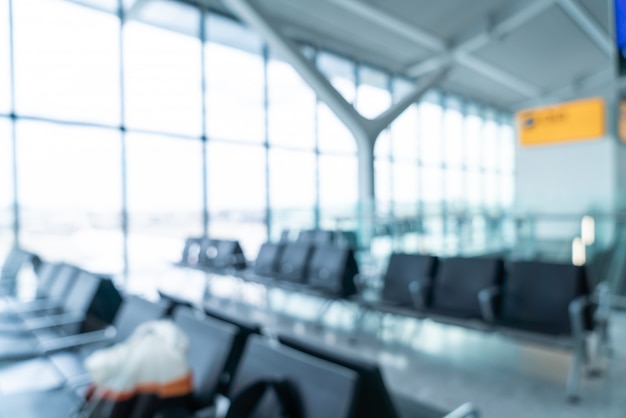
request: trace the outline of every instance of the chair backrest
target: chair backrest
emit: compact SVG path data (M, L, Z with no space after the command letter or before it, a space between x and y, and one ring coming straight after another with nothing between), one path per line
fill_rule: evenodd
M56 303L62 303L74 282L80 271L77 267L63 263L59 267L55 279L51 285L47 295L48 299Z
M220 321L228 323L237 327L239 331L232 346L231 351L224 370L224 380L219 389L221 393L226 393L229 384L243 353L247 340L250 335L260 335L262 331L262 327L259 323L233 316L217 310L204 306L203 309L205 314Z
M34 254L24 250L14 245L11 250L7 256L2 266L1 275L3 279L16 277L16 276L24 264L28 262L34 258Z
M180 307L174 311L173 320L185 333L189 339L190 345L188 356L188 360L194 376L194 397L198 407L204 406L212 402L223 377L229 357L237 338L239 331L236 326L210 317L200 317L201 313L184 307Z
M57 277L58 272L61 265L59 263L49 262L44 261L41 265L37 272L38 281L36 293L38 298L44 297L49 294L51 288L53 284Z
M62 306L65 311L86 314L92 300L95 296L100 282L99 278L85 271L79 271L78 275L71 285L66 297L63 299Z
M433 256L417 254L393 253L390 257L388 266L384 277L384 281L382 293L382 298L386 301L403 306L412 306L413 302L409 288L409 284L413 281L427 282L429 285L435 272L437 262L437 258Z
M261 247L254 264L254 272L259 275L264 276L272 276L276 274L279 268L280 261L285 244L265 242Z
M503 260L496 258L472 258L454 257L439 260L437 269L433 283L433 289L431 307L437 309L447 311L449 314L469 318L481 318L480 303L478 297L479 292L486 288L500 285L503 277Z
M293 385L300 397L305 418L347 418L353 416L354 398L358 383L358 377L356 373L343 367L336 365L284 346L272 346L261 338L253 335L249 340L234 378L229 394L230 399L238 395L241 391L260 380L269 379L284 379ZM275 398L266 396L253 414L253 418L275 418L277 415Z
M95 330L111 324L121 304L122 298L109 277L99 277L91 273L84 271L80 271L62 302L63 311L70 313L82 314L86 319L79 325L79 332L86 332Z
M333 244L335 241L335 235L334 231L326 230L316 230L315 233L313 242L315 245L319 245L321 246Z
M87 310L87 323L85 324L86 330L112 324L123 302L123 297L110 276L98 274L98 286Z
M181 264L189 266L199 266L201 262L202 255L202 251L203 237L190 237L186 239L185 244L182 255Z
M533 261L517 261L510 264L508 274L504 281L501 300L500 320L512 326L541 333L570 335L572 331L569 314L569 303L578 297L589 293L588 285L584 266L579 266Z
M342 355L334 351L307 343L292 337L280 335L279 342L290 347L307 354L352 370L358 374L359 378L359 385L355 397L355 407L354 416L361 418L397 418L398 414L391 397L388 391L381 372L377 364L358 359L353 356Z
M315 247L308 269L308 284L313 287L328 293L330 296L339 297L348 297L356 293L356 288L354 282L354 277L358 272L358 267L354 256L354 252L349 248L339 247L332 245Z
M296 241L297 243L304 244L313 244L315 240L316 231L314 230L301 230L298 234Z
M145 322L162 318L167 312L169 305L162 302L154 303L137 296L127 295L124 299L122 304L115 317L113 323L117 331L115 339L118 342L124 341L133 333L137 326Z
M234 267L240 269L245 268L246 264L242 249L238 241L230 240L224 240L205 238L203 241L201 263L203 267L219 269L229 267Z
M299 283L303 283L307 280L306 275L310 260L313 248L310 244L290 243L285 246L279 263L279 267L277 272L276 277L285 280Z

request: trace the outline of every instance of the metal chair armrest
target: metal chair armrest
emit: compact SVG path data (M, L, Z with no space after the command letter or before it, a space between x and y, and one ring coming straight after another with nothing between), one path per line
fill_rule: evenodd
M500 296L500 288L494 286L487 288L483 289L478 293L478 297L482 318L487 322L492 323L496 321L495 312L495 302L496 298Z
M362 274L355 274L353 280L354 283L358 294L361 295L367 291L368 287L368 285L369 277Z
M571 327L574 338L578 339L583 337L585 330L585 310L590 303L590 299L589 296L583 295L571 301L568 308L569 312L570 322Z
M79 323L85 320L85 315L78 313L67 313L63 314L30 319L24 321L24 329L28 331L35 331L50 328L52 328Z
M47 354L48 353L82 347L83 346L105 342L112 341L115 336L117 331L113 326L110 326L105 329L97 331L43 340L39 342L40 347L43 352Z

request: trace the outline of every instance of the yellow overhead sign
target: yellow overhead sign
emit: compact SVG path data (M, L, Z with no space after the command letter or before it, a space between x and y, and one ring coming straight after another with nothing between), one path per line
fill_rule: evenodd
M624 142L626 142L626 100L622 100L620 104L619 121L619 128L618 130L620 139Z
M521 145L526 146L549 144L593 139L597 139L605 135L605 104L601 98L592 98L540 108L524 110L517 113L516 117L517 127Z

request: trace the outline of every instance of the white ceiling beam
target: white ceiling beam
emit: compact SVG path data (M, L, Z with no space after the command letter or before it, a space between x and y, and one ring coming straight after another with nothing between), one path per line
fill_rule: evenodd
M447 75L448 68L441 68L429 76L419 80L413 91L400 101L392 105L377 117L373 119L363 117L337 90L328 80L302 52L297 44L279 32L276 25L258 6L247 0L222 0L226 6L260 35L272 49L290 64L309 85L317 95L351 131L358 140L367 137L373 143L382 131L398 117L404 110L437 84Z
M533 0L512 6L508 6L500 10L491 16L490 20L487 24L487 28L474 36L455 42L457 51L473 52L485 46L495 39L499 39L506 36L537 17L554 5L556 0Z
M583 8L577 0L558 0L558 4L561 8L570 18L591 40L600 50L608 56L612 57L614 53L614 46L611 37L592 16L589 15L588 11Z
M364 119L345 98L341 95L321 72L303 54L297 44L277 31L277 25L256 6L252 2L245 0L223 0L224 4L234 13L260 35L275 52L289 63L311 87L319 97L353 133L358 132L363 132L363 123Z
M405 72L412 77L417 77L425 72L432 71L432 67L443 61L450 61L456 53L471 53L483 47L493 40L505 36L536 17L555 4L556 0L536 0L525 3L522 8L518 7L512 8L510 6L496 14L487 25L470 35L466 35L460 40L454 42L455 46L442 54L420 62L409 67Z
M366 3L356 0L328 0L341 7L390 31L413 41L433 51L443 51L447 49L446 43L437 37L425 31L418 28L414 25L402 20Z
M381 131L387 127L410 106L421 98L426 92L442 82L444 78L448 75L450 68L446 66L419 80L413 91L406 95L399 101L390 106L389 108L374 119L370 121L371 126L370 129L378 135Z
M376 7L358 0L328 0L358 14L363 17L420 45L435 51L449 53L449 49L444 41ZM461 52L450 55L450 59L502 84L528 97L533 97L541 93L537 87L511 74L475 57L471 57L466 53ZM433 69L445 67L450 63L444 59L432 66Z
M467 53L455 54L455 60L460 64L497 82L505 86L506 86L520 94L529 97L535 97L542 94L542 90L530 83L517 77L512 75L506 71L500 69Z

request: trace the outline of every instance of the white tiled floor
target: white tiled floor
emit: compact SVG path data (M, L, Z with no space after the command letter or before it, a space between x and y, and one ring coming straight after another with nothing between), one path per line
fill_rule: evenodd
M270 293L273 311L265 309L266 296L261 287L253 285L237 286L233 280L215 277L211 281L211 293L220 297L207 299L214 306L249 319L256 319L266 325L271 333L278 332L294 334L317 342L324 341L337 349L375 360L381 364L389 386L400 393L447 410L469 401L478 407L484 418L520 418L524 417L577 418L626 418L626 313L614 313L611 330L614 352L603 377L594 379L585 377L582 382L582 401L576 405L568 404L565 397L565 382L571 357L568 352L516 340L495 334L487 334L454 326L410 319L390 320L378 339L373 331L376 324L371 321L365 323L365 331L355 345L348 340L355 313L346 305L336 304L328 312L323 330L312 325L311 320L320 307L322 302L313 298L293 295L277 290ZM167 275L162 276L161 287L175 289L197 299L202 298L204 278L198 275L189 274L174 281ZM232 302L233 297L245 303Z

